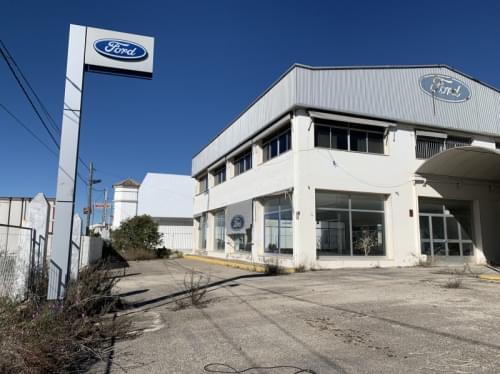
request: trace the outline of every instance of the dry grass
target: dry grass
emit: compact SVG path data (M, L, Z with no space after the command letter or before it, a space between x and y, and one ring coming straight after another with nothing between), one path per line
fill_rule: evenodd
M202 273L196 272L193 268L187 273L185 275L183 284L184 286L185 296L176 300L177 309L184 309L192 306L198 308L203 307L209 302L206 298L206 294L208 290L208 285L210 282L210 275L206 275Z
M5 299L0 300L0 372L8 374L13 373L39 374L44 373L74 373L83 372L98 360L104 360L110 350L112 340L130 338L130 321L124 317L115 318L110 314L120 301L110 293L116 282L105 265L100 265L82 271L78 280L70 284L64 301L46 301L44 296L46 288L40 287L37 292L32 293L26 302L20 303Z

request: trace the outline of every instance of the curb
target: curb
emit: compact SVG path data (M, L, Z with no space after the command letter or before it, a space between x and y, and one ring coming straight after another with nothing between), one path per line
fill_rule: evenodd
M223 259L213 257L196 255L188 254L184 254L183 258L191 260L199 261L211 264L235 268L251 272L266 273L266 265L258 263L249 263L237 260ZM283 267L282 271L287 274L294 273L295 269L291 268L287 268Z
M484 275L479 275L479 278L485 280L497 282L500 282L500 275L492 275L488 274L486 275L482 274Z

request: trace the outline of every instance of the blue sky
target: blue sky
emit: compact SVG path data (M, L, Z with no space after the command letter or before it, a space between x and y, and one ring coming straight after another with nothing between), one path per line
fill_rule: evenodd
M80 149L80 155L86 162L93 161L103 182L98 188L109 187L121 178L132 177L141 181L147 171L190 174L191 158L198 151L293 63L327 66L355 65L448 64L496 87L500 87L500 21L500 3L493 1L294 1L263 0L247 1L147 1L77 1L3 1L0 17L0 36L56 121L62 118L68 25L73 23L155 36L155 75L152 81L93 74L86 75ZM1 163L0 196L31 196L41 191L50 197L55 195L57 159L0 110L0 157ZM49 139L4 62L0 60L0 101L49 144ZM85 201L85 186L79 182L77 189L77 209L80 213ZM88 173L80 166L79 171L84 176Z

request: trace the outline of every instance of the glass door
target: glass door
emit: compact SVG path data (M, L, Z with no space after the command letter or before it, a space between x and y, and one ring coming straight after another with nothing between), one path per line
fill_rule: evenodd
M453 201L419 198L419 214L421 245L421 253L430 256L473 256L472 228L472 219L470 203L463 201Z

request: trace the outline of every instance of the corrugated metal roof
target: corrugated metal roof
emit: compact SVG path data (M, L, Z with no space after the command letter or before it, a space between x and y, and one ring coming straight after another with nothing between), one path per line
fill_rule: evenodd
M451 67L443 65L385 66L350 67L313 67L296 64L289 69L203 149L194 156L192 164L192 174L196 175L245 141L249 139L282 115L298 107L345 113L399 122L496 136L500 136L500 97L498 90ZM419 78L427 74L440 74L463 80L472 93L471 99L461 103L451 103L435 100L420 89Z

